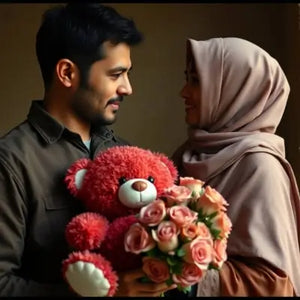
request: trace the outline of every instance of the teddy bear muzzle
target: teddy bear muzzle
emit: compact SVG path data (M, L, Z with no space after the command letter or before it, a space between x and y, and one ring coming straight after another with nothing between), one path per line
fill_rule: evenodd
M155 185L149 181L145 179L141 178L136 178L127 181L120 186L118 194L120 202L127 207L132 208L137 208L142 207L150 203L156 199L157 195L157 191Z

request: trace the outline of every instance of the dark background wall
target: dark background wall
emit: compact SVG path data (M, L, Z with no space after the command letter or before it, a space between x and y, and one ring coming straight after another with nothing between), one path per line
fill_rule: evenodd
M185 140L186 128L184 121L184 107L179 92L184 83L185 55L185 46L186 38L203 39L220 36L235 36L247 39L257 44L266 50L279 61L286 74L291 86L291 92L286 111L277 133L285 138L287 157L292 164L299 182L300 182L300 99L299 40L299 7L297 3L192 3L188 4L178 3L108 3L121 13L134 19L139 28L145 35L145 42L132 50L133 71L131 77L134 93L124 102L120 111L118 121L112 128L120 135L136 145L171 154L178 145ZM50 3L6 3L0 5L0 136L25 118L30 104L31 100L43 97L42 81L34 51L35 36L44 10L56 4Z

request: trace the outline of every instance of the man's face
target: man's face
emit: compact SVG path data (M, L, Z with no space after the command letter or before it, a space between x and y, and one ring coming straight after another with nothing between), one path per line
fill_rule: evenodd
M193 64L193 62L189 63L191 64L188 64L186 72L185 71L186 77L186 83L184 87L182 89L180 93L181 97L184 99L185 103L185 111L186 113L185 120L187 124L192 126L196 126L199 124L200 120L200 87L199 82L198 75L195 68Z
M129 70L131 69L130 48L127 44L121 43L114 45L109 42L105 42L103 45L104 58L93 63L90 68L88 75L87 82L84 86L79 86L72 98L71 104L72 108L79 118L86 122L96 122L107 126L115 122L116 115L124 96L132 94L132 88L128 76Z

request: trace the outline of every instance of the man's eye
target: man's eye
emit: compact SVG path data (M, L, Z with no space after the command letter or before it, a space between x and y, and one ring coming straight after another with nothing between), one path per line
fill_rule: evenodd
M120 77L121 73L117 73L115 74L111 74L112 77L116 79L118 79Z

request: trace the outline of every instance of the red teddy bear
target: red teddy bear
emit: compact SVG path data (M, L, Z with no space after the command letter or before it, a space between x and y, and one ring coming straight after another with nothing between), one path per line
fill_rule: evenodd
M81 296L114 296L118 285L118 276L116 272L136 268L142 265L140 256L126 252L124 248L124 236L130 226L137 221L135 216L142 207L157 199L165 189L173 185L178 175L177 170L171 160L161 153L155 153L148 150L132 146L117 146L101 152L94 160L80 159L71 166L65 179L68 188L72 194L82 201L88 212L75 216L66 227L66 240L75 251L70 254L68 258L63 261L63 276L73 290Z

